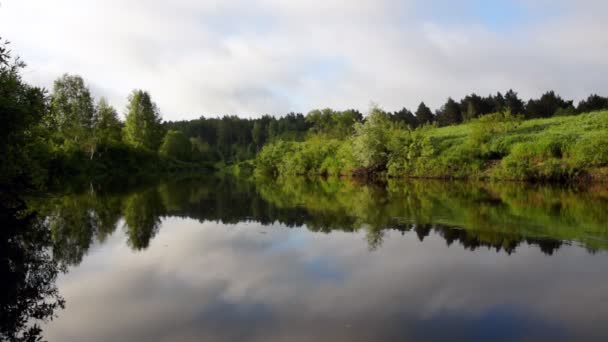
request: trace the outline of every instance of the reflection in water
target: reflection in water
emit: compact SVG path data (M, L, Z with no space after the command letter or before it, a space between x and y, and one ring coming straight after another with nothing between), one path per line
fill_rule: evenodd
M38 324L52 318L56 310L64 307L64 300L59 296L55 283L59 270L57 263L52 259L49 248L51 244L51 238L48 230L35 213L26 213L24 203L14 198L7 198L6 194L1 194L0 207L0 341L39 341L41 330Z
M42 246L52 246L54 267L65 265L73 269L58 286L67 293L68 310L49 326L57 340L66 339L66 332L77 325L89 340L185 340L207 338L228 340L318 338L333 340L410 338L417 339L460 337L465 339L559 337L568 336L570 328L597 336L598 325L591 321L580 322L573 318L608 314L595 308L585 315L580 308L607 299L597 285L608 280L597 271L606 260L604 250L608 249L608 191L602 188L585 190L532 185L421 181L415 182L396 181L373 185L333 179L320 180L290 179L256 183L212 177L203 179L175 181L122 193L95 191L30 199L29 206L46 218L43 222L50 235ZM588 299L575 304L564 298L573 290L584 292ZM89 321L81 315L94 306L97 319ZM572 310L572 315L561 316L561 301ZM175 321L175 317L189 317L191 323ZM94 320L108 322L103 328L93 324ZM133 318L115 317L115 310ZM283 323L290 328L284 331L277 328ZM441 334L436 328L445 328L450 333ZM539 258L540 252L552 258ZM564 268L556 273L555 264Z
M160 216L165 214L164 208L159 194L156 188L151 189L135 193L126 198L124 208L124 218L128 232L129 242L134 249L139 250L147 248L150 240L156 233L160 224Z
M442 237L448 246L456 242L468 250L485 247L512 254L521 243L538 246L548 256L565 243L575 242L583 245L591 253L608 248L608 191L600 188L588 191L542 186L429 181L407 182L392 181L385 185L361 184L334 179L312 181L299 178L253 184L229 178L209 178L166 183L125 194L107 194L91 192L75 195L56 196L36 203L39 212L46 214L53 237L55 256L66 265L78 265L96 237L101 242L117 228L122 216L129 244L135 250L145 249L158 230L163 216L191 217L200 221L218 221L225 224L253 221L266 225L277 223L293 228L305 226L311 231L328 233L334 231L353 232L364 229L369 249L374 250L381 246L386 231L414 232L422 242L432 231Z

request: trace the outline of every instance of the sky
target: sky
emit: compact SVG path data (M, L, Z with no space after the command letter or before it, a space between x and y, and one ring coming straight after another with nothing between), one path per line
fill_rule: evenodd
M51 89L53 80L64 73L81 75L96 97L104 96L122 113L129 93L134 89L144 89L150 92L166 120L193 119L201 116L236 115L243 117L258 117L265 114L279 116L292 111L305 113L315 108L356 109L366 112L372 102L391 112L406 107L414 110L421 100L436 109L449 97L459 98L473 92L483 95L513 88L524 98L537 97L550 88L570 99L579 100L592 93L608 95L608 22L604 18L608 10L608 2L604 0L331 0L286 1L282 0L53 0L0 0L0 37L10 41L12 50L28 64L23 76L28 82Z

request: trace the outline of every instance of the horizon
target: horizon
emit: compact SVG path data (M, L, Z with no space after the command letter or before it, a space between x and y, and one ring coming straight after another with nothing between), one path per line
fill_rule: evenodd
M467 0L456 5L444 0L422 1L365 0L355 3L334 0L283 3L275 0L198 2L183 0L168 5L158 1L125 1L82 2L63 0L51 3L40 1L2 1L0 8L0 31L3 39L10 41L14 56L20 56L28 65L24 72L25 81L51 90L53 80L65 73L81 75L96 98L106 97L122 116L128 94L135 88L149 91L167 122L233 115L243 118L258 118L264 115L279 117L291 112L305 114L314 108L355 109L365 113L372 102L389 111L397 111L404 107L414 111L420 101L437 110L449 96L457 100L472 92L484 96L514 89L522 99L537 98L549 89L576 103L591 94L608 89L608 62L602 57L608 55L607 24L595 19L596 14L608 11L608 3L595 0L534 1L530 0L484 2L479 0Z

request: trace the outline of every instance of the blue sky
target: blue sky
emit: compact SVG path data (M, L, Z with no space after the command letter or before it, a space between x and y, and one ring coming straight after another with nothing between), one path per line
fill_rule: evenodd
M420 4L420 10L425 19L445 24L451 26L472 25L479 25L484 27L489 30L498 32L516 29L520 26L529 24L534 20L540 19L541 14L533 8L528 7L523 2L504 0L492 0L488 1L480 0L456 1L439 0L437 1L431 1L431 7L428 2L426 5Z
M170 2L158 0L59 0L51 2L40 0L5 0L0 7L0 34L11 41L13 49L29 64L25 76L28 81L51 88L53 79L64 73L80 74L98 97L103 95L122 112L127 94L134 88L148 89L168 120L228 114L253 117L264 114L281 115L291 111L304 112L320 107L368 109L372 101L389 110L416 107L421 100L437 108L450 96L457 98L471 92L483 94L514 88L523 98L539 96L544 90L554 89L564 96L577 100L590 93L601 93L608 89L608 34L608 25L601 15L608 12L608 2L600 0L470 0L460 1L438 0L319 0L297 1L267 0L177 0Z

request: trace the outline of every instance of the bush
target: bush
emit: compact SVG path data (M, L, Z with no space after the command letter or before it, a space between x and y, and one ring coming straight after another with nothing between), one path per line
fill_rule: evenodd
M582 138L577 141L568 152L568 153L579 167L593 167L608 166L608 133L602 131L601 133L588 136Z
M173 130L169 130L165 135L163 139L162 145L160 147L159 152L162 156L179 160L186 161L191 160L192 154L192 147L191 143L189 139L185 134L180 131Z
M341 143L340 143L335 152L335 155L329 154L326 156L320 167L320 173L331 176L350 175L357 166L356 159L353 152L352 141L349 139Z
M569 159L563 159L565 147L570 143L571 137L560 135L547 135L535 141L515 144L511 150L511 153L502 160L500 167L495 176L505 179L532 180L550 180L569 179L576 176L578 168Z

